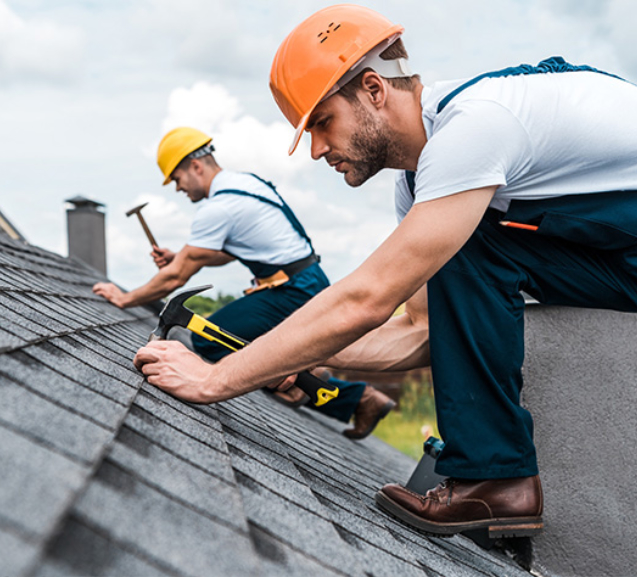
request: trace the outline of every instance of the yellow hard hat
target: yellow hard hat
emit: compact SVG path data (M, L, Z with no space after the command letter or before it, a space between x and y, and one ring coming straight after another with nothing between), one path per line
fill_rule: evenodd
M395 41L404 30L402 26L394 24L378 13L362 6L343 4L325 8L317 12L296 27L283 42L275 55L270 74L270 87L277 104L290 123L296 128L294 139L290 147L289 154L293 154L313 110L337 85L339 81L350 69L363 70L363 60L372 52L376 56ZM390 76L407 74L400 71Z
M165 178L163 185L170 184L172 173L182 160L191 153L212 141L212 138L199 130L189 127L179 127L168 132L162 139L158 147L157 154L157 162Z

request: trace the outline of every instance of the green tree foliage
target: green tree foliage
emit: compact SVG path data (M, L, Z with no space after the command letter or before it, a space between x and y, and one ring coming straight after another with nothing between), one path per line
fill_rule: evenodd
M232 295L227 295L220 292L215 300L205 296L195 295L186 301L185 305L194 312L202 316L206 317L212 314L224 306L234 301L236 297Z

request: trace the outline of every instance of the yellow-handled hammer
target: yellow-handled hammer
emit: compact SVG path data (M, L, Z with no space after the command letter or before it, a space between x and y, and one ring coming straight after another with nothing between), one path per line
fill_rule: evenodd
M212 288L212 285L205 285L178 293L167 302L160 314L158 324L150 336L149 341L165 339L170 329L175 326L184 327L206 339L218 343L234 352L247 346L249 342L223 329L187 308L184 303L189 298L199 293ZM309 396L312 403L316 406L324 405L338 396L339 392L338 388L322 380L306 371L298 374L295 384Z

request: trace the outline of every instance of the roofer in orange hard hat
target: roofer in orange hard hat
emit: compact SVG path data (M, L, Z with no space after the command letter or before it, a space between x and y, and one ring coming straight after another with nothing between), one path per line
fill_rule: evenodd
M311 135L311 157L324 160L356 187L384 168L398 169L395 193L400 226L356 271L313 299L268 335L199 377L175 378L158 367L158 361L178 360L179 350L151 345L139 351L135 361L157 386L198 402L215 402L258 387L317 363L379 370L412 369L423 363L428 322L438 425L445 443L436 463L436 472L449 478L423 497L394 484L384 486L375 497L378 505L412 526L431 533L447 535L477 529L487 529L490 537L533 535L542 529L542 491L538 474L531 416L519 403L522 383L524 301L521 290L543 303L637 312L637 86L587 65L571 65L560 57L425 87L408 69L401 28L377 13L361 6L339 5L320 10L296 27L279 47L271 70L271 89L280 108L296 130L291 153L305 130ZM391 318L396 306L406 300L406 314ZM240 380L232 376L242 366Z
M138 306L162 298L183 285L202 268L221 266L237 259L254 274L253 284L244 296L229 303L209 317L212 322L235 335L251 341L270 330L329 284L309 237L291 209L272 184L255 175L222 169L213 155L214 147L210 136L193 127L180 127L168 132L158 146L157 162L164 177L163 185L175 182L177 191L184 192L198 208L187 244L177 254L166 248L154 247L152 255L160 271L146 284L127 293L110 283L97 283L93 291L120 307ZM312 409L346 423L353 419L354 426L343 431L348 438L360 439L369 435L378 423L396 404L389 397L364 382L351 382L335 378L324 370L319 374L339 390L339 396L323 406L307 405ZM227 348L192 333L192 346L205 360L216 362L231 352ZM293 407L310 400L298 387L274 392L275 399Z

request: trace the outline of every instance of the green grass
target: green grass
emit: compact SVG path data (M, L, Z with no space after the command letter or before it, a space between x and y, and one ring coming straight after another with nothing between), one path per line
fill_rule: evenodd
M213 299L199 295L195 295L186 301L185 304L190 310L202 316L207 317L226 305L235 300L236 297L232 295L227 295L220 292L217 298Z
M379 423L374 432L376 436L407 455L417 460L423 455L423 443L429 435L439 436L436 425L433 389L428 373L424 373L416 377L407 377L403 383L399 405L399 410L393 411ZM423 427L428 427L430 431L423 433Z

